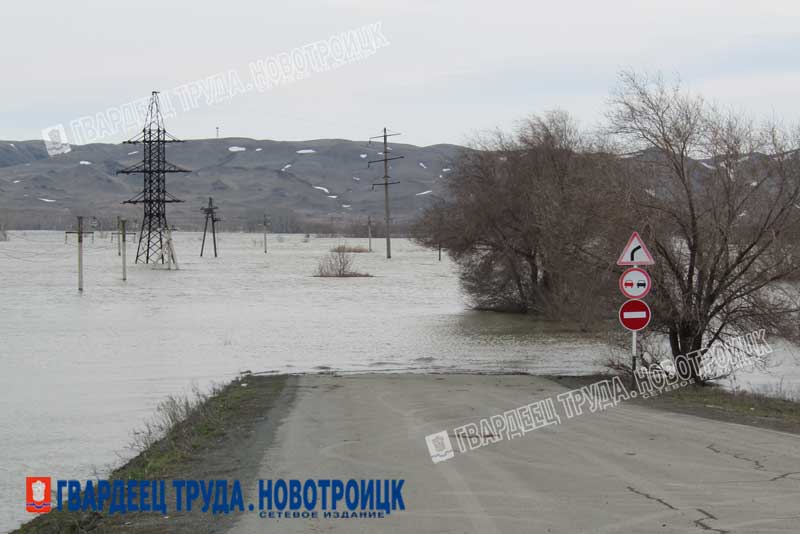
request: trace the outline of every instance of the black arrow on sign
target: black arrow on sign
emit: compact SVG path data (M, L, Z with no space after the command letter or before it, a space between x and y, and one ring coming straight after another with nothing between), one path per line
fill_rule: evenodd
M635 247L631 250L630 257L630 261L635 261L635 255L636 251L640 250L642 248L640 245Z

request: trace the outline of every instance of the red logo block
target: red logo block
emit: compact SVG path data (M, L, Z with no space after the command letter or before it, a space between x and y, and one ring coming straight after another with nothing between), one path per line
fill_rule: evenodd
M51 511L51 481L50 477L26 477L26 511L34 513L45 513Z

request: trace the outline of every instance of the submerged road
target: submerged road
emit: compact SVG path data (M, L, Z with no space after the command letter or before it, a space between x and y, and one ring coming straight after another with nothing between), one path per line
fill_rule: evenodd
M581 415L508 441L500 441L434 465L425 442L425 435L477 421L567 391L551 380L527 376L432 375L369 375L361 376L305 376L298 379L295 401L256 469L260 479L405 479L402 494L407 508L380 519L262 519L255 513L243 514L230 533L288 532L525 533L795 533L800 531L800 436L650 409L624 403L601 412Z

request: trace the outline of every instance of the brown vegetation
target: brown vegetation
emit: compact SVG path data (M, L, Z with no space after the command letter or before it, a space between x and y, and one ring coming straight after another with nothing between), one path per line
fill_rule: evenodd
M320 277L370 277L370 274L357 272L353 269L354 259L353 254L341 249L331 252L320 260L317 269L315 276Z
M668 335L672 354L697 355L711 343L760 328L794 338L798 296L793 287L779 282L794 279L800 270L800 144L796 135L774 123L757 124L742 115L721 110L663 80L624 72L612 99L605 129L592 136L583 131L561 110L527 120L513 136L498 134L465 153L446 183L449 201L429 208L415 228L416 241L435 248L440 242L459 265L463 286L479 308L536 313L557 318L569 317L590 324L592 320L613 320L622 299L615 285L621 269L614 264L630 232L637 229L654 254L656 264L649 268L654 288L647 300L654 311L650 331Z

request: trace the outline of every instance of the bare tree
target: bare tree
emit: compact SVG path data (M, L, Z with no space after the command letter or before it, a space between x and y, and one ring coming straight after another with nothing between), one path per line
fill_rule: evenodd
M442 243L452 258L459 264L462 284L478 308L535 313L585 323L608 315L598 311L604 293L598 289L612 286L612 273L602 251L607 245L605 228L611 193L604 178L613 159L595 146L564 111L555 111L523 121L512 137L499 133L477 142L472 150L465 151L446 183L449 202L434 206L423 215L414 234L423 245L435 247Z
M369 277L369 274L355 271L353 267L354 261L354 255L343 247L337 247L319 261L318 267L315 275L319 277Z
M765 327L788 337L796 333L788 319L797 309L797 293L780 283L796 275L800 267L798 243L800 232L800 165L796 142L773 123L758 128L753 122L732 112L723 112L664 80L624 71L608 116L610 133L618 137L629 154L635 152L618 181L620 207L627 211L629 227L637 225L656 256L656 265L652 267L654 326L668 336L673 355L684 354L701 359L704 346L739 332Z

